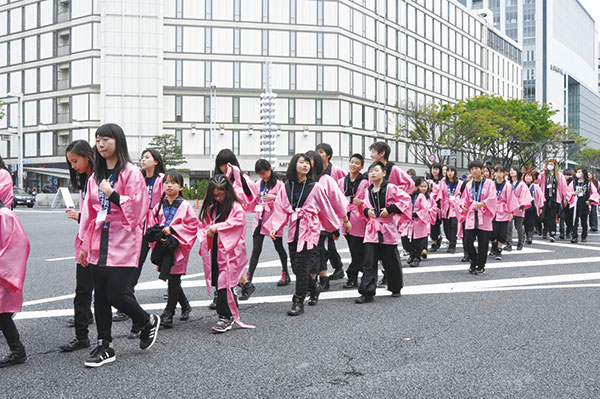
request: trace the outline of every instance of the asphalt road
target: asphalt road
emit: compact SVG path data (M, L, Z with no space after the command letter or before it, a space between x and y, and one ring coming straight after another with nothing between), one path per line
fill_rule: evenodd
M56 398L87 397L118 398L193 397L372 398L395 397L426 398L436 397L467 398L593 398L600 397L598 313L600 308L600 235L590 235L588 243L575 245L563 240L553 244L536 239L526 250L506 253L502 262L490 260L485 276L471 276L460 259L463 254L447 255L444 247L417 268L404 268L405 288L400 299L391 298L388 292L379 291L374 304L355 305L356 292L341 289L343 281L332 282L332 289L322 295L317 307L307 307L304 315L292 319L284 314L290 306L294 286L276 287L280 269L273 246L267 239L255 278L257 289L250 301L241 304L241 319L258 327L254 331L237 328L223 335L212 335L210 329L217 317L207 306L210 300L202 278L203 269L196 249L192 255L184 288L194 307L190 322L177 321L174 329L160 331L155 347L141 352L137 342L125 339L131 321L113 324L117 361L98 369L86 369L83 365L87 350L64 354L56 348L74 338L74 331L64 321L71 312L75 278L73 242L77 226L60 211L18 208L17 212L32 243L25 288L25 304L16 321L30 357L26 364L0 370L0 398ZM166 303L162 298L166 285L157 281L157 272L147 261L136 294L141 305L160 314ZM337 242L343 259L349 258L344 239ZM0 339L0 352L6 353L5 341ZM95 329L92 325L90 337L95 339Z

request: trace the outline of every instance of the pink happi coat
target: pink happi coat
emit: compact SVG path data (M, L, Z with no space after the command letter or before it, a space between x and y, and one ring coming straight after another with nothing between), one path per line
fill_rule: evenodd
M438 200L440 201L441 217L444 219L450 219L456 217L457 208L457 204L460 199L460 189L464 183L461 179L457 179L456 187L454 190L454 194L450 194L450 186L445 178L439 182Z
M466 186L458 205L457 219L459 223L465 222L465 230L471 230L476 229L487 231L492 231L492 222L496 214L497 200L495 185L493 180L486 179L480 184L483 184L480 201L485 204L482 209L477 210L478 214L478 219L479 225L475 227L475 201L472 194L473 180L466 183Z
M106 222L110 222L109 229L106 267L138 267L143 231L143 223L146 217L149 203L147 188L144 178L140 170L130 162L121 171L113 188L120 196L120 206L110 203L110 212L106 217ZM97 218L102 209L99 199L99 186L94 173L88 180L87 197L81 208L81 217L79 229L79 236L82 240L81 250L87 252L87 263L97 265L100 257L103 222Z
M169 226L175 233L170 234L178 241L178 246L174 254L174 263L170 271L171 275L182 275L187 273L187 269L190 253L197 237L199 226L199 222L193 207L189 202L183 200L179 206ZM151 227L157 224L161 226L165 226L166 218L164 212L164 207L158 203L154 208L148 220L148 226ZM153 242L149 244L153 250L157 242Z
M0 209L0 313L16 313L21 311L23 299L23 287L25 278L27 261L30 251L30 244L27 236L18 218L9 208L4 207Z
M75 252L75 258L76 262L78 262L80 249L81 248L82 240L78 232L76 235L74 244ZM84 206L84 202L87 198L87 181L86 184L85 190L79 190L79 196L80 218L81 216L81 210Z
M253 204L255 215L253 219L252 230L251 229L253 235L259 223L259 219L262 219L260 234L267 236L271 233L265 226L265 224L271 217L274 210L274 201L276 200L265 202L260 202L260 196L261 178L255 184L257 190L259 194ZM281 180L277 180L275 186L268 190L267 194L271 194L277 196L280 190L284 189L284 184ZM277 231L276 237L283 237L283 227ZM262 211L260 211L261 205L262 207Z
M347 175L346 171L341 168L340 168L335 165L330 163L331 167L331 170L330 175L335 181L339 181L339 179L343 178Z
M253 180L246 174L242 174L240 169L236 165L231 165L228 169L226 175L231 181L233 176L232 184L236 195L237 195L244 210L249 213L254 212L255 206L259 196L259 193ZM244 178L251 192L251 193L248 197L244 191L241 178Z
M526 183L523 181L518 181L514 187L513 185L513 191L519 205L517 209L513 211L513 217L524 217L525 213L525 210L531 207L532 197L530 192L527 187Z
M435 221L436 214L434 208L436 206L431 197L428 199L424 194L419 192L415 197L411 197L411 204L408 213L410 214L410 218L403 218L400 227L400 236L409 238L411 240L426 237L430 234L431 224L436 222ZM412 216L416 213L416 217Z
M568 203L570 208L575 208L576 204L578 198L575 192L576 182L574 178L568 186L566 197ZM598 205L600 198L598 191L594 183L588 181L588 185L589 199L590 205Z
M497 200L495 220L499 222L511 221L511 215L519 208L520 204L518 200L513 191L512 186L508 181L504 180L504 185L501 193L499 197L497 195ZM494 180L494 189L496 183Z
M355 237L364 237L366 225L366 220L362 214L361 215L360 207L352 202L349 202L348 209L348 215L351 226L350 232L346 231L345 226L342 226L342 234L344 235L349 234ZM359 184L354 195L354 199L364 201L365 192L369 185L368 179L363 179ZM346 193L345 182L346 177L338 179L338 184L342 192Z
M373 185L365 190L363 205L360 207L361 214L367 219L363 243L379 243L379 237L378 232L382 232L383 240L382 244L389 245L398 245L398 226L401 226L405 219L410 219L412 216L411 212L412 206L411 197L403 190L393 184L384 182L380 190L385 187L386 195L385 206L395 205L403 213L399 214L391 214L385 217L379 217L373 218L365 216L365 210L374 209L370 195Z
M559 172L559 176L556 180L556 202L561 205L563 200L567 194L567 185L566 180L563 174ZM547 171L541 171L538 176L537 180L534 182L539 185L545 197L546 183L546 175Z
M13 180L11 175L6 169L0 168L0 199L3 203L5 207L10 208L12 204L13 200Z
M344 225L341 221L347 214L348 210L349 202L344 193L339 186L336 180L335 180L330 176L324 173L319 179L319 184L321 184L325 189L326 194L333 209L337 216L341 219L340 221L340 225ZM324 231L332 232L339 229L337 228L333 230L326 230Z
M399 188L407 193L412 193L414 189L415 185L414 181L403 169L396 165L393 165L388 176L386 173L386 180L390 183L394 184Z
M245 243L246 223L246 216L245 211L240 203L235 201L232 206L231 210L225 221L216 223L216 208L211 209L203 220L199 222L198 237L200 244L200 254L202 258L205 275L206 286L210 296L212 283L212 253L214 234L211 238L207 236L207 229L214 225L217 229L218 247L217 262L219 271L217 289L225 289L227 293L227 301L234 320L240 327L253 329L255 326L243 323L240 319L238 307L231 289L238 284L243 274L248 261Z
M535 207L537 208L536 211L538 216L542 213L545 201L545 196L543 191L538 184L532 182L530 186L528 186L528 190L534 202Z
M149 220L153 215L153 210L161 200L163 193L163 185L164 173L159 173L155 178L152 190L152 198L149 197L149 207L146 217L146 220ZM144 225L144 233L148 228L154 226L147 221ZM148 195L149 196L149 188L150 187L146 186Z
M280 190L275 201L273 214L269 220L263 226L270 231L274 230L278 231L289 222L287 243L296 242L297 246L297 252L303 251L306 243L306 250L310 250L318 245L321 230L322 231L336 231L340 226L340 219L335 212L328 198L324 187L319 183L308 179L305 183L307 188L311 185L310 193L306 196L306 200L301 207L293 209L288 196L286 187ZM298 237L296 237L297 222L301 223L298 227ZM301 184L296 181L295 184Z

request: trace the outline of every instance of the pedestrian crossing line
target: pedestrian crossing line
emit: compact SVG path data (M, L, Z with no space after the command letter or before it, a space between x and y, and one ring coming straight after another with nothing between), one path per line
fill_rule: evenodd
M556 242L552 243L548 241L540 240L535 240L534 243L536 244L540 244L553 247L559 247L573 249L582 249L596 251L600 251L600 245L597 243L581 243L577 244L569 243L564 243Z
M579 282L600 280L600 273L581 273L577 274L570 274L491 280L483 280L479 277L473 277L472 281L409 286L402 289L402 296L421 295L469 293L478 293L500 291L536 290L545 289L556 289L595 288L600 287L600 283L561 284L559 283ZM73 312L73 308L36 311L27 311L16 314L15 319L22 320L70 316ZM253 297L241 304L242 311L245 304L278 303L291 303L291 293L284 295ZM356 290L326 292L320 295L319 300L346 299L358 297ZM164 309L165 302L140 305L146 310L151 311ZM190 301L192 307L205 307L209 305L211 300ZM384 289L377 289L377 295L381 297L389 296L389 292Z

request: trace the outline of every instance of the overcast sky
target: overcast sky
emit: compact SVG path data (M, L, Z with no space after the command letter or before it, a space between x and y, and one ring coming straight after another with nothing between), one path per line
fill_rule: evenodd
M579 0L579 1L586 9L591 16L595 19L596 23L596 29L600 31L600 1L598 0Z

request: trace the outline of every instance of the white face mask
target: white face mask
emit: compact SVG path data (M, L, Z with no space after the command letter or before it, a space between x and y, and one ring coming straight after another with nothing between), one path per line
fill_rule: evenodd
M582 173L581 172L577 172L576 175L576 176L578 179L582 177Z
M547 167L548 171L553 171L554 169L554 165L552 164L548 164Z

